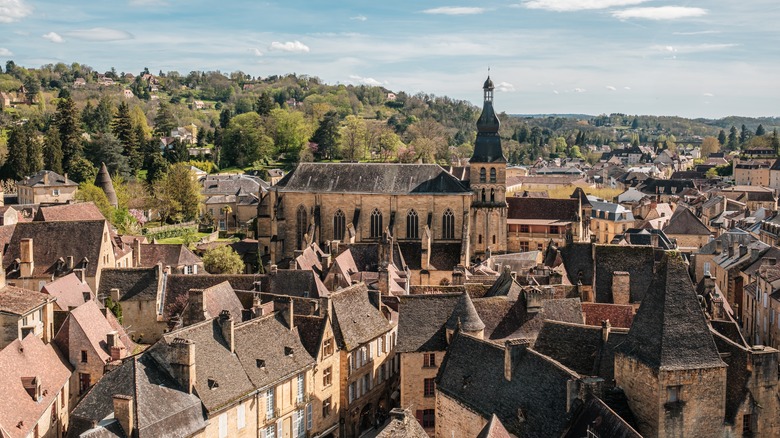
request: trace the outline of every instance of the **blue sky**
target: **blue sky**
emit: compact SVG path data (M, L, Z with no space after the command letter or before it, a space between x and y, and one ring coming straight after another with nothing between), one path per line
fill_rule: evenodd
M102 71L111 68L136 73L147 66L151 71L238 70L256 76L291 73L315 75L327 82L380 84L394 91L424 92L481 102L481 85L489 67L497 86L496 109L512 113L624 113L706 117L779 115L780 89L776 83L780 64L780 2L773 0L591 0L423 1L272 1L138 0L79 1L57 0L0 0L0 62L10 59L26 67L58 62L81 62Z

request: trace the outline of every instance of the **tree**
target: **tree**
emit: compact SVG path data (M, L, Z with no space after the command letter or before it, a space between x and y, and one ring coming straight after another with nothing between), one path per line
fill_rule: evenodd
M759 124L756 130L755 135L758 136L762 136L766 134L765 128L764 128L762 124Z
M366 136L367 130L365 122L362 118L350 114L345 120L345 124L341 129L341 154L344 159L352 161L364 158L366 147Z
M38 95L40 91L40 82L36 75L30 75L25 78L23 82L25 91L25 99L28 104L33 104Z
M207 251L203 257L204 269L211 274L238 274L243 273L245 266L243 261L239 255L229 246L223 246Z
M252 112L239 115L231 119L229 125L222 134L221 161L221 167L232 166L244 167L256 161L269 158L273 153L274 146L272 138L266 134L262 118L257 113Z
M720 149L720 143L717 138L711 137L705 137L702 142L701 153L702 157L708 157L713 153L717 153Z
M4 165L3 174L8 178L16 180L20 180L35 173L43 167L41 146L38 137L38 132L33 128L32 124L28 122L21 125L17 125L12 128L8 137L8 153L6 161Z
M81 155L83 146L82 146L80 122L78 113L74 102L67 91L63 89L60 94L61 94L54 117L54 124L57 128L59 132L63 157L63 164L64 170L71 172L70 164L77 157Z
M90 181L86 181L81 183L74 197L78 200L84 202L92 202L100 210L104 217L110 220L114 215L114 207L110 204L104 191L100 188L94 185L94 183Z
M113 120L112 125L112 132L122 145L123 155L128 159L128 163L132 172L134 172L140 168L141 164L141 157L138 151L138 142L136 138L136 130L133 125L129 107L126 102L121 102L116 115Z
M110 133L104 133L100 134L93 134L92 139L87 145L87 154L89 159L96 165L100 163L105 163L108 169L110 174L119 174L125 176L131 175L130 169L127 157L123 155L123 146L116 136Z
M158 150L157 152L149 156L144 167L147 171L146 180L148 184L153 184L165 175L168 169L169 165L168 161L167 161Z
M324 116L318 127L312 136L311 141L317 144L317 155L322 159L331 159L335 157L340 139L339 126L339 115L334 111L329 111Z
M293 156L297 156L309 137L310 133L309 128L304 118L303 113L296 111L293 112L281 109L273 109L269 114L267 118L267 131L273 138L277 153Z
M150 194L152 205L159 213L163 222L179 222L193 220L197 218L201 198L200 187L197 180L186 163L178 163L169 167L167 171L150 186Z
M233 213L232 212L232 208L228 205L226 205L221 208L222 213L224 214L225 220L225 230L229 229L229 214Z
M634 117L634 118L631 124L631 129L638 129L639 127L639 122L637 117Z
M94 181L97 175L97 168L88 160L81 156L79 156L72 159L69 163L69 178L78 183Z
M47 132L45 138L43 146L43 153L44 167L59 174L63 173L63 157L59 132L56 126L52 125Z
M734 150L738 149L739 143L738 139L737 128L734 126L732 126L729 133L728 138L728 147L730 150Z
M170 136L171 131L177 127L177 124L170 107L168 104L161 100L154 120L155 125L154 130L155 135L162 137Z
M226 108L220 112L219 121L219 126L223 129L227 128L229 124L232 117L230 109Z
M740 143L741 144L747 142L747 141L750 137L750 133L747 129L746 125L742 123L740 135L739 139Z
M382 161L385 162L395 155L397 151L402 144L396 133L386 125L383 125L378 133L376 143L376 152Z
M261 115L269 115L274 108L274 102L269 92L266 90L261 94L256 103L255 108L257 113Z
M776 128L775 128L772 135L771 140L771 144L776 154L780 154L780 138L778 138L778 132Z
M726 145L727 137L725 131L722 129L721 129L718 135L718 140L721 146L725 146Z

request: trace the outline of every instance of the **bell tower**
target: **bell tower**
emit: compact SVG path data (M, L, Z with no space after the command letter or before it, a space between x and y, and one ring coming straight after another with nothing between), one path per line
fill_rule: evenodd
M473 197L471 206L472 224L471 247L476 256L484 255L489 247L491 253L506 253L507 214L506 191L506 159L503 153L499 133L500 123L493 107L494 84L489 75L483 86L484 99L482 112L477 122L478 131L470 164L470 186L473 192Z

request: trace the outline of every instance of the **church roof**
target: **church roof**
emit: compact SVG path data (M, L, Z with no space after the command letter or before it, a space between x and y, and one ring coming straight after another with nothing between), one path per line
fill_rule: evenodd
M278 192L312 192L345 193L399 194L467 194L471 193L460 181L438 165L434 164L357 163L301 163L276 184Z
M95 185L102 190L106 195L108 201L112 206L117 207L118 205L118 200L117 195L115 190L109 173L105 164L106 163L101 163L101 167L96 177L95 181Z
M618 347L619 351L640 361L655 369L670 370L725 367L716 347L682 258L672 253L667 253L662 260L649 289L645 295L625 342Z
M489 92L492 96L493 84L489 76L484 85L486 96L483 106L482 112L477 122L477 127L478 133L475 143L474 152L470 160L471 163L491 163L496 162L505 163L506 159L503 154L501 146L501 141L498 133L500 126L500 122L493 107L492 98L487 97Z

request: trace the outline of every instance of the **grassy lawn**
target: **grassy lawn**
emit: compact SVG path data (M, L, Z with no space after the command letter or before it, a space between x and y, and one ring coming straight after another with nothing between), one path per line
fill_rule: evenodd
M158 240L158 243L163 244L184 244L186 239L196 242L202 238L209 235L209 233L193 233L195 234L168 238Z

